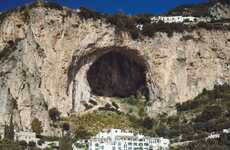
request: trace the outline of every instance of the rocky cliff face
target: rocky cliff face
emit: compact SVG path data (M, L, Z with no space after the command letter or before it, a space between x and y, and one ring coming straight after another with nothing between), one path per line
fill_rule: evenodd
M117 34L114 26L99 19L81 19L79 16L79 11L64 9L57 9L42 7L36 7L24 12L15 11L1 18L0 31L0 124L2 125L8 120L10 111L14 108L15 121L20 129L26 130L31 128L30 123L35 117L42 121L46 134L52 134L48 130L50 129L48 113L49 108L57 107L64 117L72 113L80 113L84 112L85 108L83 104L97 96L104 98L108 96L127 96L122 92L126 91L131 94L139 88L144 86L147 91L149 99L146 105L146 110L149 115L153 117L161 113L171 114L175 113L174 107L176 103L187 101L198 95L204 88L208 89L212 89L215 84L230 83L230 31L222 30L208 30L198 28L190 32L178 33L174 33L172 37L168 37L166 33L157 32L153 38L143 37L134 41L125 31Z
M230 1L224 0L220 0L218 1L219 0L212 2L214 3L212 7L210 7L209 12L211 16L217 19L230 19Z

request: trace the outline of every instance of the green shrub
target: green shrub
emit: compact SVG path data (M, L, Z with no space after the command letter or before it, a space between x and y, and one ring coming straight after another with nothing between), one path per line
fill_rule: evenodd
M150 23L146 24L145 25L143 28L142 34L149 37L153 37L155 33L156 29L155 31L155 26Z
M53 136L46 136L38 135L37 137L44 141L55 141L59 140L59 137Z
M152 129L154 124L154 120L153 119L149 117L146 117L142 120L141 125L142 127L149 130L150 129Z
M183 36L180 40L182 41L195 40L197 39L193 37L195 36L190 35L187 35Z
M24 141L19 141L19 145L25 148L25 150L27 146L27 142L23 140Z
M202 113L195 118L195 122L205 122L215 118L221 117L223 111L221 107L219 106L207 106Z
M87 110L94 108L93 107L93 106L87 103L82 104L84 105L86 111Z
M64 135L60 140L59 143L59 150L73 150L72 145L72 140L69 134Z
M123 99L123 102L125 102L131 105L137 105L139 101L139 99L132 95Z
M101 111L106 111L117 112L119 111L115 108L110 105L112 104L106 103L104 107L99 107L98 110Z
M200 17L205 16L209 16L208 12L210 4L208 3L200 3L198 4L189 4L177 6L177 7L171 10L166 14L171 15L178 15L193 16Z
M170 130L165 126L164 125L160 125L156 130L157 135L163 137L169 137Z
M65 131L69 131L70 130L70 126L69 123L65 122L64 124L63 122L62 129Z
M31 127L34 133L35 131L36 135L40 135L43 131L42 124L42 122L36 118L34 118L31 124Z
M149 19L155 15L151 14L139 14L135 16L134 15L137 24L146 24L151 23L151 19Z
M138 114L141 118L142 117L146 116L146 113L144 107L141 107L138 112Z
M49 111L49 115L50 119L54 122L58 121L60 118L60 113L57 108L51 108Z
M102 19L106 16L102 14L97 12L84 7L80 7L80 12L78 14L81 19L85 19L85 20L90 19L97 20L98 19Z
M112 106L115 107L116 111L117 110L119 109L119 105L117 103L113 102L112 101Z
M80 126L77 128L76 127L75 135L77 136L74 136L78 139L88 139L93 135L87 131L88 130L84 128L86 127Z
M34 8L38 8L41 7L53 9L59 10L63 10L63 7L60 5L54 2L50 1L38 1L33 3L32 3L28 5L25 5L19 8L19 11L30 10Z
M41 139L39 140L38 141L38 145L40 145L41 146L45 141Z
M97 102L91 99L90 98L89 103L91 103L93 105L97 105Z
M36 143L32 141L31 140L28 144L29 147L32 148L36 147Z

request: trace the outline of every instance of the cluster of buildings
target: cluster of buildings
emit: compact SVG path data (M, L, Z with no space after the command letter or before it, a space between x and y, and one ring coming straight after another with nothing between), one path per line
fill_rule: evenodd
M145 136L141 134L137 134L126 130L116 129L110 129L99 133L94 137L90 139L87 141L88 149L89 150L160 150L169 150L170 145L170 141L167 139L160 137L161 138L156 138ZM76 141L81 144L82 144L82 141ZM80 150L78 149L76 148L76 150Z
M150 19L151 21L151 23L156 23L161 21L165 23L176 23L191 22L210 22L211 20L211 18L209 17L202 17L186 16L155 16Z
M36 133L35 132L31 132L21 131L19 132L15 132L15 138L14 136L16 142L17 141L24 141L28 144L30 142L32 142L37 143L39 139L37 138L36 137Z
M36 146L41 149L51 148L51 145L54 150L57 149L58 149L59 145L59 141L44 141L41 143L38 142L42 140L41 139L36 137L36 133L35 132L27 131L15 131L14 129L14 141L23 141L27 143L28 145L30 142L35 143ZM1 133L0 140L4 139L4 133Z
M211 22L212 19L209 17L202 17L186 16L155 16L150 18L152 24L155 23L163 22L164 23L191 23L189 24L193 23L206 22ZM137 27L137 29L142 30L143 28L143 24L139 24L135 27Z
M220 138L221 134L230 134L230 128L226 129L223 129L222 132L217 133L213 132L208 135L205 139L215 139Z

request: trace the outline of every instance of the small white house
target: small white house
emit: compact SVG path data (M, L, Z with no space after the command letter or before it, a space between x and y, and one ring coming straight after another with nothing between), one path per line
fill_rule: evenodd
M33 142L37 143L38 139L36 137L36 133L34 132L18 131L20 132L15 132L15 140L18 141L25 141L28 142L26 143Z
M207 138L206 136L206 140L209 139L215 139L220 138L220 134L216 133L211 133Z
M228 129L223 129L223 133L229 134L230 132L230 128Z
M143 30L143 24L137 24L136 27L138 29L141 31Z
M197 22L198 20L198 18L196 17L190 16L186 16L188 17L183 17L183 22Z

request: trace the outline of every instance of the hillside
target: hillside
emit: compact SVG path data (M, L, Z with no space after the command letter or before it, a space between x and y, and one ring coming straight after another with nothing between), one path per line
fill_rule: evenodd
M230 85L223 85L221 86L215 86L214 90L209 91L205 90L198 96L194 99L190 101L181 104L177 104L178 115L174 117L167 118L166 123L168 127L168 136L175 137L183 136L180 138L173 138L173 140L185 141L195 141L186 146L176 148L178 149L202 149L205 147L211 149L226 149L226 150L230 148L229 141L229 135L223 134L223 129L230 129L230 121L229 117L230 109L229 111L230 105ZM214 139L206 140L204 139L213 132L222 134L219 139Z
M211 6L211 4L209 3L201 3L203 4L199 4L183 5L179 6L171 10L167 13L167 15L180 16L180 15L185 16L193 16L200 17L209 16L209 9Z
M188 16L205 17L209 16L212 17L214 19L223 19L230 18L229 8L230 6L230 1L226 0L208 0L210 1L206 3L196 4L188 4L179 6L173 9L166 13L166 15L181 16Z
M98 111L91 114L88 114L77 117L72 116L70 119L71 125L74 126L74 131L76 134L76 138L87 138L90 136L94 135L103 129L108 128L116 128L127 129L135 131L144 133L145 135L156 136L161 136L166 137L170 139L172 144L177 142L194 141L189 144L184 146L175 146L171 148L177 150L192 150L196 149L198 150L207 147L211 150L212 149L218 148L218 150L222 149L226 150L230 148L229 138L230 134L222 134L222 133L223 129L230 129L230 86L225 84L223 85L216 85L213 90L203 90L203 92L193 99L183 103L177 105L177 114L169 117L166 115L162 115L157 118L153 119L149 118L144 113L140 113L140 109L137 117L131 112L123 113L114 109L105 109L102 111ZM213 139L205 140L209 135L214 132L221 134L220 139ZM137 102L142 100L138 99L133 99L136 103L130 104L128 105L136 106L134 105L140 106ZM65 121L68 121L67 117Z

